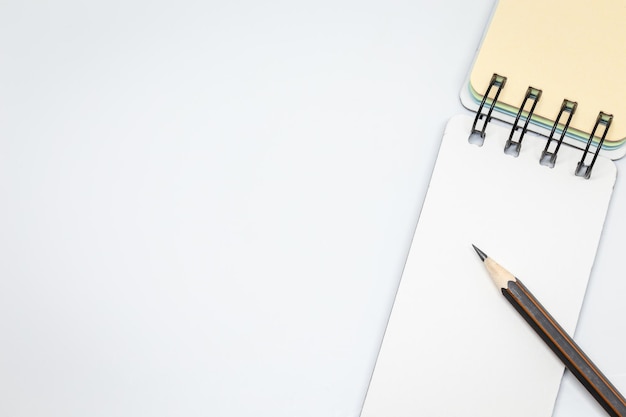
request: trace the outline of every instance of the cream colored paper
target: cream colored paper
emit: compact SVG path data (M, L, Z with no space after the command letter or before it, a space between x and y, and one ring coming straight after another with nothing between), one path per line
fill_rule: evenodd
M500 0L494 14L475 61L470 77L470 85L480 96L484 93L494 72L507 77L507 83L500 97L500 102L512 107L515 113L523 99L528 85L543 90L542 97L534 113L552 122L556 117L564 98L578 102L578 108L570 127L582 132L590 132L600 110L614 115L613 123L607 136L607 144L611 146L623 145L626 135L626 115L624 111L626 60L624 49L626 42L626 3L618 0L587 1L581 0L553 0L549 1L533 0Z
M456 115L448 124L382 345L361 416L367 417L464 416L489 417L546 417L551 415L563 372L563 365L504 298L489 277L471 245L475 244L523 281L568 332L573 332L582 303L616 176L615 164L607 158L599 157L590 180L574 176L573 171L582 151L563 146L553 170L538 163L544 142L536 137L525 137L519 157L515 158L502 152L510 129L490 123L484 145L480 147L467 143L472 117Z

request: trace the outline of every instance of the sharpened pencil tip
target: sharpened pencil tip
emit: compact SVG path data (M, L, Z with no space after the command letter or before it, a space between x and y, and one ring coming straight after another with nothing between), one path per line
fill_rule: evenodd
M481 250L474 245L472 244L473 247L476 252L480 258L483 263L488 256Z

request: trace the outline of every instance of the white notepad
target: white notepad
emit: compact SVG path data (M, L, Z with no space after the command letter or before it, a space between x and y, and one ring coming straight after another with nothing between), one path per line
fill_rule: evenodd
M613 161L599 156L589 180L573 175L581 150L562 146L555 167L549 168L538 163L546 141L527 133L518 158L505 154L503 150L511 128L490 121L483 147L468 143L473 116L455 116L448 123L400 285L361 415L365 417L465 416L496 417L509 416L551 416L564 367L558 359L507 302L490 280L471 245L475 244L521 279L568 332L573 333L593 263L616 176L616 169Z

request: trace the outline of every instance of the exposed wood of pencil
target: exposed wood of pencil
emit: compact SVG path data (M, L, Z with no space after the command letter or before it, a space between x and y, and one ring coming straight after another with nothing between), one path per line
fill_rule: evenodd
M515 308L576 377L611 416L626 417L626 400L565 331L521 282L509 272L488 257L479 248L474 247L481 258L494 283L500 288L504 296Z

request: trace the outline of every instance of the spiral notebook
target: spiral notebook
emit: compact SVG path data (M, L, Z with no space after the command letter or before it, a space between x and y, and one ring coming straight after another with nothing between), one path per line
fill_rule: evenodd
M625 121L616 97L606 87L621 83L621 73L609 71L614 79L605 81L607 66L615 61L597 42L580 43L578 51L563 41L561 34L569 28L586 27L598 37L611 35L614 43L623 46L626 36L624 8L611 3L551 2L501 0L495 10L462 95L464 103L477 113L455 116L448 122L362 411L361 417L468 416L551 416L565 367L504 299L486 275L471 245L476 244L522 279L567 331L573 334L584 297L617 174L612 158L624 155ZM515 49L520 42L528 44L536 65L548 74L523 69L529 66L523 55L502 53L503 48ZM596 73L578 63L591 59Z

